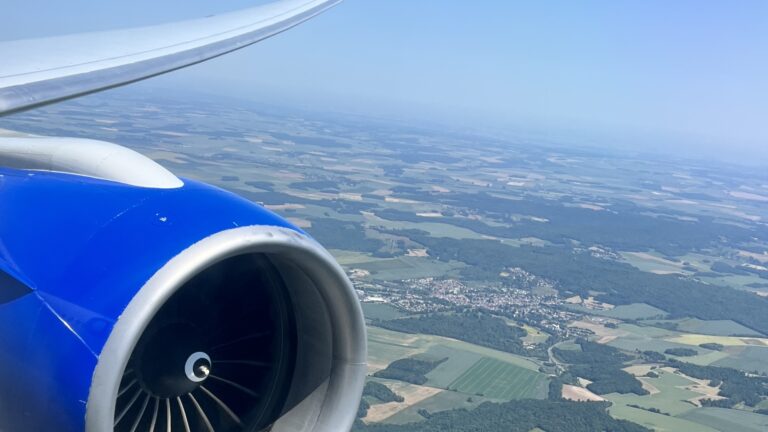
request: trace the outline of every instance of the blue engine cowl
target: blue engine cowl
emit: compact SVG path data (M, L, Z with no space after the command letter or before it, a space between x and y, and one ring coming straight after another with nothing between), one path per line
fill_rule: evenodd
M274 214L235 195L195 181L184 180L184 187L172 189L142 188L69 174L1 169L0 178L0 288L0 328L0 430L106 431L131 429L135 422L138 431L173 419L173 430L184 430L181 421L202 425L219 422L222 430L243 430L254 425L274 424L274 431L338 431L350 426L354 418L365 373L365 333L362 315L350 282L329 254L300 230ZM154 383L152 377L170 382L164 371L171 369L183 379L184 359L192 359L192 347L210 357L210 362L191 364L205 371L206 384L192 384L184 391ZM253 340L233 351L245 359L217 359L212 340L242 334L246 337L271 331L281 333L268 343ZM241 367L256 351L272 353L250 364L273 362L269 373L240 370L223 364L239 360ZM284 310L280 331L259 329L273 321L273 310Z

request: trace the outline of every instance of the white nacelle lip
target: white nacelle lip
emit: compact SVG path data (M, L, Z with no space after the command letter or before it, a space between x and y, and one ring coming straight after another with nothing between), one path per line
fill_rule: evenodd
M324 308L330 321L330 328L332 367L323 384L319 386L299 404L284 414L271 429L276 432L337 432L350 429L355 418L367 371L367 343L365 323L356 292L343 270L328 252L313 239L286 228L270 226L249 226L219 232L194 244L169 261L136 294L118 320L101 352L94 372L86 409L86 432L101 432L113 430L116 400L123 373L135 347L151 320L172 295L199 272L225 259L249 253L262 253L290 261L316 288Z

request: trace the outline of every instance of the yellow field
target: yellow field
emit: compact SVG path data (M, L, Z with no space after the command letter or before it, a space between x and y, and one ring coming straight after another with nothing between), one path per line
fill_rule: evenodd
M396 393L404 398L404 402L391 402L373 405L369 408L367 416L363 420L367 423L373 423L380 422L420 402L444 391L445 390L424 386L420 386L402 382L386 380L386 385Z
M523 339L524 342L531 343L540 343L545 341L549 336L548 334L540 330L530 326L526 324L522 324L522 328L526 331L527 335Z
M757 346L768 346L768 339L764 338L742 337L718 336L695 334L685 334L677 337L667 339L668 341L678 343L697 346L704 343L717 343L726 346L744 346L748 345Z
M603 401L606 400L602 397L593 393L586 388L569 385L563 385L562 393L562 397L565 399L575 401Z

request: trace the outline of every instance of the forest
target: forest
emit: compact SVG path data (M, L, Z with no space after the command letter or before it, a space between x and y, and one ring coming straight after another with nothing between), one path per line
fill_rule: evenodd
M760 403L764 398L768 397L768 377L762 376L750 376L741 371L732 368L709 366L702 366L673 360L669 360L669 365L678 369L684 374L699 379L710 380L710 386L720 386L719 396L726 397L727 401L710 401L705 405L724 407L731 407L740 403L753 407Z
M694 349L688 348L681 348L683 347L677 348L669 348L664 351L665 354L681 357L689 357L698 355L698 351Z
M608 404L603 402L581 402L538 400L519 400L503 403L484 402L472 411L457 409L432 413L422 422L403 425L385 424L366 425L358 421L352 431L359 432L528 432L537 428L549 432L592 432L599 431L622 432L650 432L650 430L631 422L613 419L607 412Z
M717 351L721 351L725 348L724 345L717 343L704 343L697 345L700 347L705 349Z
M710 217L699 217L696 222L685 221L672 217L657 217L649 215L636 204L628 202L615 202L610 205L611 211L597 211L571 206L567 197L557 201L528 196L521 200L502 199L484 192L476 193L452 193L436 196L432 193L417 191L402 191L396 196L419 201L439 202L478 212L493 220L511 224L507 227L492 226L473 219L452 217L440 221L470 229L481 234L508 238L535 237L557 244L568 244L571 239L590 245L603 245L617 250L638 251L656 250L667 256L677 256L725 242L730 244L749 243L753 237L768 239L768 232L758 232L738 226L721 223ZM387 209L375 211L379 217L396 221L424 222L416 214ZM528 215L548 220L546 224L515 218L519 215Z
M403 402L404 398L394 392L385 385L374 381L367 381L364 387L362 398L358 410L357 418L362 418L366 416L369 408L370 408L369 398L374 398L382 403L395 402Z
M623 370L623 363L633 358L622 353L615 348L582 339L578 339L576 343L580 345L581 350L568 350L553 348L554 354L563 361L572 365L569 369L570 374L593 381L586 387L595 394L621 393L623 394L632 393L639 395L645 395L649 393L642 387L642 383L632 375Z
M392 402L403 402L404 398L394 392L387 386L378 382L372 381L368 381L364 387L363 396L369 396L377 399L383 403Z

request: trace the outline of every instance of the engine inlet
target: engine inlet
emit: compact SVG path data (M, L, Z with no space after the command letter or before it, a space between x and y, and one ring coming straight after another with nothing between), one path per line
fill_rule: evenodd
M285 399L284 390L290 387L296 339L290 303L282 277L265 255L251 254L227 259L203 271L177 291L159 311L143 334L126 368L118 395L115 414L115 431L258 431L272 423L282 408L281 402Z

